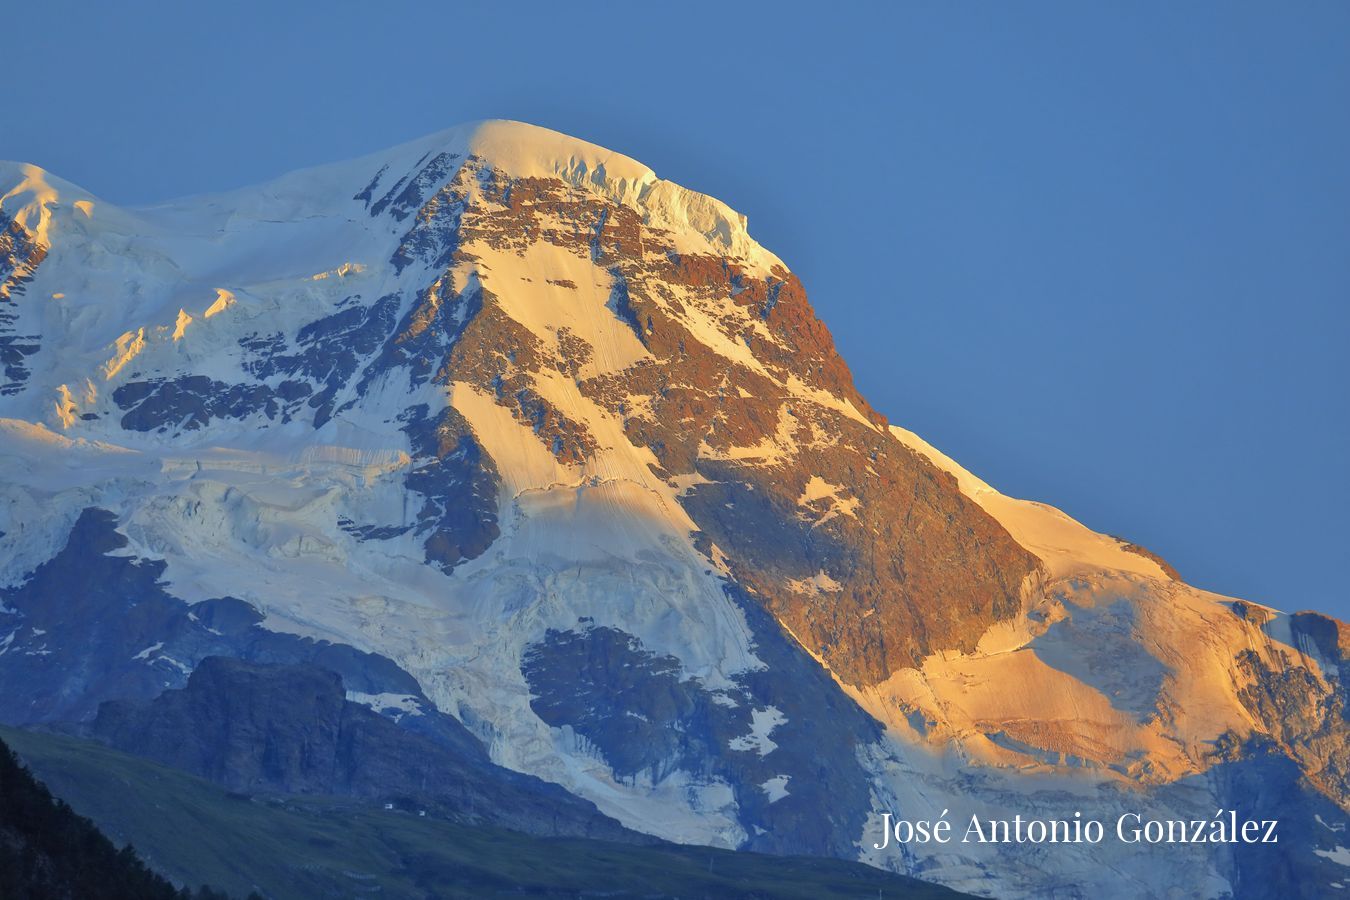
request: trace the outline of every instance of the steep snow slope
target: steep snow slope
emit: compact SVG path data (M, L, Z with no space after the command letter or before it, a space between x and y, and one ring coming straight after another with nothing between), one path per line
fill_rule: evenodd
M346 648L348 696L417 729L436 713L463 721L500 764L558 782L629 826L676 840L857 857L968 889L1012 895L1188 892L1320 891L1336 877L1348 760L1339 622L1308 614L1290 616L1188 587L1147 551L1089 530L1047 506L1006 498L867 406L791 271L749 237L743 216L606 149L521 123L486 122L449 130L363 159L299 172L256 188L124 211L30 166L0 166L0 443L0 677L15 690L0 712L9 721L88 719L102 699L145 699L178 686L207 654L298 659L323 641ZM1292 831L1277 855L1240 855L1227 846L1182 847L1161 861L1130 847L967 845L872 852L881 814L1100 815L1135 809L1190 818L1252 801L1251 781L1288 786L1272 798ZM74 592L102 630L72 626L55 591ZM95 585L50 569L58 555L111 574ZM87 509L107 510L116 534L94 531Z

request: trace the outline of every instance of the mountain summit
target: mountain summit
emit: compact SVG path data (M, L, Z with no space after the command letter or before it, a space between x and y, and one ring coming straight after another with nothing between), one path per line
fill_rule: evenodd
M617 153L538 127L496 120L451 129L359 160L297 172L256 188L121 210L30 165L0 165L0 722L88 724L130 704L172 704L204 658L223 657L341 675L347 698L472 760L475 780L501 767L559 784L631 830L687 843L853 858L971 891L1008 896L1081 895L1316 896L1341 879L1350 754L1340 669L1348 644L1344 624L1313 613L1290 615L1188 586L1152 552L1089 530L1051 507L1005 497L866 403L792 271L750 237L744 216ZM1217 808L1282 823L1279 845L958 843L877 850L884 813L916 819L983 817L1213 819ZM608 826L569 797L574 829ZM224 679L194 679L194 699Z

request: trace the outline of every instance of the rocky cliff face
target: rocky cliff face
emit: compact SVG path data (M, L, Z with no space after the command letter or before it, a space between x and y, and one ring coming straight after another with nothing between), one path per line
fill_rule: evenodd
M3 379L0 383L0 396L16 394L30 373L25 360L41 349L36 335L25 333L18 321L17 299L46 255L46 246L19 221L0 213L0 366L3 372Z
M1293 766L1287 815L1307 836L1278 856L1295 890L1321 891L1341 856L1335 828L1345 796L1341 625L1218 598L1188 585L1148 550L1088 530L1049 507L1005 497L866 404L791 270L751 239L739 214L603 148L518 123L492 122L448 131L368 158L294 174L257 189L141 210L120 210L30 167L2 169L7 243L0 244L5 388L0 472L0 676L21 687L0 700L5 721L90 721L103 701L158 702L210 657L325 667L342 675L347 698L445 746L481 742L494 763L559 783L631 828L676 840L851 857L1002 896L1063 891L1217 894L1254 881L1225 848L1189 847L1161 865L1126 847L1072 847L1060 853L987 845L874 853L881 813L1069 816L1082 805L1188 816L1239 802L1255 767Z
M347 700L341 675L311 664L270 665L212 656L201 661L183 689L165 691L152 701L105 701L89 728L92 735L118 749L144 756L244 793L305 794L363 797L467 823L486 823L536 835L591 837L647 844L653 840L628 831L584 801L551 784L491 765L475 743L456 748L410 732L367 706Z
M672 234L645 219L642 209L558 178L517 177L472 153L437 191L430 188L459 159L437 156L396 197L370 201L372 215L388 211L413 223L391 259L397 269L421 262L438 274L419 294L360 383L369 384L390 365L407 365L410 383L489 387L493 402L534 435L559 466L583 470L601 453L599 424L622 431L605 450L645 467L667 484L685 486L676 498L697 527L704 550L716 543L732 574L850 683L873 684L938 648L970 649L991 623L1014 616L1022 583L1036 561L924 458L895 450L880 416L863 401L796 277L776 262L755 265L706 252L682 252ZM493 536L490 511L474 511L482 533L463 550L457 540L448 560L438 531L427 538L428 557L451 563L484 552ZM545 307L522 317L516 307L538 277L547 285ZM441 441L430 456L440 459L463 452L461 441ZM533 257L541 264L527 275L518 264ZM838 589L801 589L816 582L838 584ZM580 268L587 284L569 278Z

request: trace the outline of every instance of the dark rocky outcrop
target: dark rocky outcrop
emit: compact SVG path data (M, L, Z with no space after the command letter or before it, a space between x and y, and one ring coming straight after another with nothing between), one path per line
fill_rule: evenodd
M265 663L310 663L339 674L349 689L370 695L391 694L406 696L417 715L397 713L400 725L435 740L460 755L487 758L480 744L457 719L436 710L413 677L387 658L343 645L262 629L262 614L244 601L229 597L188 604L169 593L161 581L166 563L115 554L128 544L111 512L91 507L82 512L60 552L32 572L20 587L0 591L0 683L12 689L0 691L0 722L15 724L76 722L92 718L103 701L113 699L149 699L170 688L183 687L190 672L207 656L224 655Z
M364 360L380 348L395 324L401 297L391 293L368 305L353 297L337 312L300 327L292 342L281 333L245 336L238 341L243 352L242 369L257 381L228 383L199 374L127 381L113 391L113 402L123 411L122 428L134 431L178 432L199 430L215 420L241 420L259 414L271 421L290 422L308 406L316 429L331 419L340 396Z
M612 628L583 625L568 631L551 631L528 651L521 665L533 692L532 709L554 727L569 726L597 748L619 778L633 778L643 773L658 781L681 769L696 780L717 779L729 783L736 795L738 817L748 836L743 848L767 852L851 856L869 805L869 779L858 758L860 746L880 739L880 727L857 708L820 666L801 651L762 608L742 595L734 594L754 632L757 654L769 668L741 674L734 689L710 691L696 678L683 677L678 659L651 653L637 638ZM773 795L765 785L781 778L787 796ZM755 724L755 711L773 726ZM758 730L768 741L749 739Z
M403 430L408 437L415 461L405 477L405 487L424 498L412 528L422 537L427 561L448 572L464 561L480 556L500 534L497 518L500 481L494 462L483 450L468 423L450 406L434 417L430 416L425 405L410 408L402 417Z
M306 396L308 406L314 410L313 426L320 427L332 417L338 398L363 361L381 347L385 339L395 326L401 299L398 294L388 294L369 304L362 303L360 296L348 298L339 311L301 327L296 334L293 347L279 334L268 339L248 338L251 355L244 368L257 378L273 380L280 376L287 379L275 390L283 401L293 403Z
M153 759L240 792L352 796L424 809L458 821L488 823L531 834L586 836L649 843L558 786L493 765L480 753L461 753L401 727L364 706L346 700L341 676L314 665L268 665L210 656L199 664L184 689L167 691L152 701L110 701L101 706L89 732L119 750Z
M308 393L307 386L298 384L278 390L259 384L230 384L200 375L188 375L170 379L153 379L127 382L114 390L112 399L124 413L120 423L124 429L143 432L192 431L200 429L216 419L241 419L260 413L273 420L284 413L286 393L298 399Z
M1242 820L1277 821L1276 842L1226 844L1227 875L1235 896L1244 900L1316 900L1328 895L1329 886L1343 881L1344 866L1335 860L1342 852L1345 812L1313 786L1279 744L1259 735L1241 741L1229 734L1219 742L1216 754L1228 758L1216 765L1208 775L1222 808L1236 811Z
M1251 649L1240 652L1236 661L1238 668L1250 681L1239 693L1239 698L1256 721L1262 724L1271 743L1299 764L1307 781L1344 806L1350 807L1350 730L1344 684L1341 680L1328 684L1310 669L1283 651L1275 651L1281 657L1275 666Z
M46 256L47 248L38 243L18 222L0 212L0 396L17 394L27 382L30 372L27 360L41 349L40 336L19 330L17 300Z
M1177 581L1183 581L1178 571L1160 555L1149 549L1120 537L1112 536L1120 545L1121 549L1153 561L1158 565L1165 575Z

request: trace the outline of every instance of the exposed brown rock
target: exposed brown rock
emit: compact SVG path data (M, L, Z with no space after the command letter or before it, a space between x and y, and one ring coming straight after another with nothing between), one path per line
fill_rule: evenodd
M1329 685L1285 653L1280 652L1277 665L1272 667L1253 650L1244 650L1237 658L1239 669L1252 680L1239 694L1240 700L1265 731L1289 757L1297 761L1305 776L1321 791L1345 808L1350 809L1350 793L1345 789L1350 780L1350 723L1346 716L1346 696L1339 684Z
M1119 543L1122 549L1155 562L1169 578L1178 581L1183 581L1178 571L1162 557L1153 551L1147 548L1129 541L1119 536L1111 535L1111 537Z
M696 474L708 479L681 498L710 554L715 543L733 575L805 645L851 684L874 684L939 649L971 649L991 624L1016 614L1022 582L1038 565L991 517L961 494L954 480L899 444L884 430L885 421L858 393L826 327L815 317L799 279L780 267L763 277L736 260L677 252L669 234L645 225L636 211L551 179L509 177L473 158L414 215L406 258L442 261L422 240L454 211L454 250L445 265L482 265L482 247L522 252L535 241L546 241L609 272L615 327L628 327L652 356L625 370L581 377L593 354L584 340L562 328L547 342L510 318L490 290L474 282L451 298L448 274L425 292L394 345L412 346L427 327L456 329L454 342L434 364L437 382L464 381L487 388L563 462L581 463L597 450L593 436L554 407L534 385L534 376L548 368L572 376L582 394L619 419L630 442L653 452L665 477ZM726 340L749 349L754 365L709 347L689 329L692 321L713 322Z

